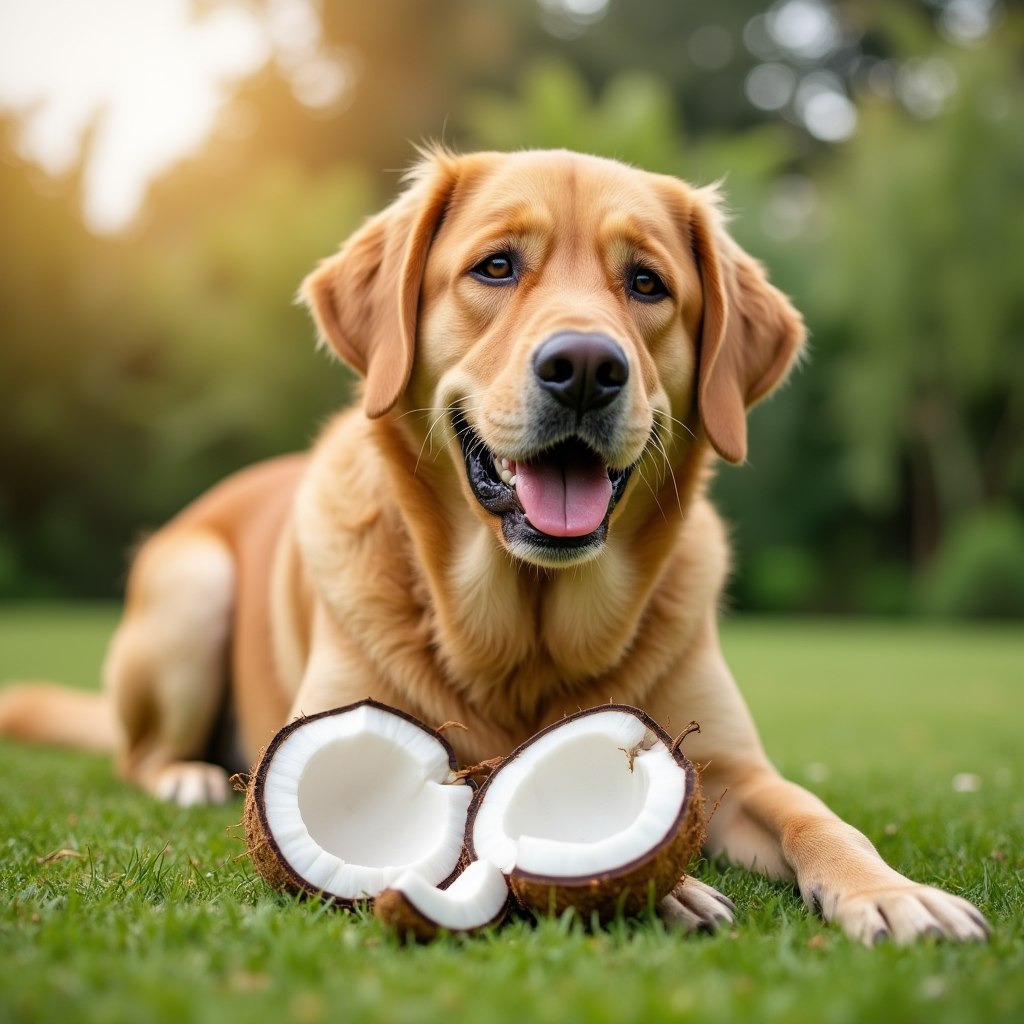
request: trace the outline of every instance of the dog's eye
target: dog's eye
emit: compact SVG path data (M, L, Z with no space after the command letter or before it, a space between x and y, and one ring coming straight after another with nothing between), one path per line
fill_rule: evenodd
M513 260L508 253L497 253L489 257L473 268L473 273L490 280L503 280L511 278L514 272Z
M630 285L630 290L638 296L644 298L655 298L668 293L658 274L646 268L639 268L633 274Z

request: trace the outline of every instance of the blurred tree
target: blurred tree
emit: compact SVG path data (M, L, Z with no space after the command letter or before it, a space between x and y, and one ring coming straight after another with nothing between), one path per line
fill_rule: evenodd
M831 275L814 306L815 320L837 346L826 376L851 495L868 512L884 515L904 505L909 509L912 558L922 570L941 548L948 531L984 507L1024 502L1024 193L1024 92L1019 63L1024 34L1024 21L1015 17L983 50L945 46L906 61L903 73L916 88L927 88L927 76L944 75L956 83L955 103L931 117L915 117L890 102L863 102L860 130L838 159L829 159L818 176L832 228L821 250Z
M297 284L319 257L329 254L376 204L373 180L359 168L340 165L314 175L293 164L275 163L250 173L230 204L185 223L157 223L147 234L117 242L92 238L67 219L66 206L36 195L21 172L0 163L0 217L5 227L5 244L0 249L0 569L0 594L108 594L119 582L126 544L141 528L154 527L227 472L256 459L307 445L324 416L347 400L349 374L314 351L313 329L305 312L293 305Z
M864 110L862 131L827 180L834 217L836 306L849 347L835 374L835 390L848 448L848 471L854 492L865 504L883 506L897 499L901 458L908 453L912 465L916 552L922 562L935 551L942 527L988 499L1006 497L1024 438L1024 202L1012 200L1024 175L1024 107L1019 96L993 119L983 105L988 90L997 91L1005 78L996 62L1013 60L1002 46L985 57L957 60L962 96L953 113L920 123L880 103Z
M1016 509L994 506L962 517L952 527L938 556L923 574L920 595L921 606L927 611L944 615L984 617L1024 617L1024 519Z
M308 315L294 303L298 284L319 258L329 254L376 204L373 179L360 167L337 164L318 174L307 173L298 164L278 161L250 174L233 203L191 230L169 237L138 266L129 302L147 322L160 325L162 369L148 381L127 383L113 398L119 413L148 427L157 474L144 478L148 504L154 513L222 476L226 460L242 465L274 452L307 446L322 417L348 400L349 372L313 351L313 332Z

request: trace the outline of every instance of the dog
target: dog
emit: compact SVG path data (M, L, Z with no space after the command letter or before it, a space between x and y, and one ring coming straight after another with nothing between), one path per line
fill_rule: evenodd
M611 161L562 150L457 155L440 148L425 151L395 203L371 219L304 281L301 291L324 343L362 377L360 402L330 421L310 453L280 458L240 472L202 497L144 543L130 573L124 617L108 649L103 697L44 685L10 687L0 700L0 734L116 751L122 774L158 798L187 805L228 799L227 762L251 763L274 732L293 718L373 697L434 724L457 720L469 728L451 737L459 759L469 765L503 754L566 713L612 700L639 706L660 722L700 722L687 747L712 795L729 790L709 825L707 852L797 884L805 903L864 943L934 934L960 940L985 938L988 924L968 901L904 877L885 864L868 839L772 767L720 649L715 618L729 562L726 534L705 493L716 459L742 464L747 448L746 410L782 384L805 344L802 318L727 233L718 193ZM732 920L728 900L689 877L660 907L665 916L691 929Z

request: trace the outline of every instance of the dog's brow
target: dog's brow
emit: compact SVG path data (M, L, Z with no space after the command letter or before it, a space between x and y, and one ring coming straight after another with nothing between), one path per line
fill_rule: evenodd
M554 220L546 209L524 204L487 213L480 221L478 230L465 238L464 258L472 265L497 249L513 249L532 252L537 259L547 250L554 231Z
M619 242L623 242L642 252L651 252L660 258L668 260L667 249L671 241L664 236L664 231L659 223L644 221L632 215L616 215L605 220L599 231L599 240L606 246Z
M525 235L536 234L545 235L551 232L554 226L554 219L551 213L545 206L534 203L517 202L491 207L486 214L486 220L481 226L485 232L497 235Z

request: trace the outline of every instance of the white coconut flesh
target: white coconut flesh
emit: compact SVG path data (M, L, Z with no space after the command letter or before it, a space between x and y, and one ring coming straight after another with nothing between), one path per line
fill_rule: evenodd
M593 878L611 874L645 856L676 830L687 795L687 774L674 757L667 743L633 714L608 707L568 720L523 746L489 779L470 829L475 858L490 860L506 874L522 872L546 878Z
M286 865L311 888L346 900L373 897L410 869L430 884L439 884L451 875L459 862L471 787L452 783L450 752L434 735L405 718L380 707L364 704L341 713L317 718L292 731L277 748L268 767L263 790L263 807L269 831Z
M495 921L502 912L508 899L508 885L502 871L489 861L476 861L469 865L447 889L438 889L414 870L405 872L390 888L402 893L410 904L426 919L438 927L453 932L473 930Z

